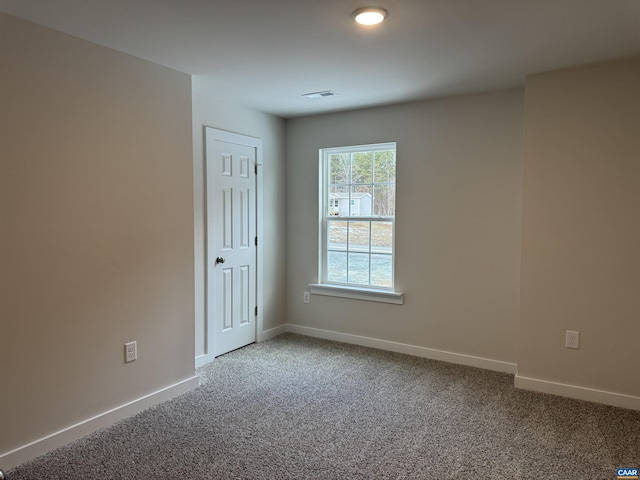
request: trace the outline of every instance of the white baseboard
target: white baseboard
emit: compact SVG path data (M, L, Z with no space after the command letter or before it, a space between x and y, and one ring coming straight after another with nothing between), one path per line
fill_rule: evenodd
M515 387L532 391L551 394L608 405L635 410L640 410L640 397L606 391L573 385L554 382L526 377L516 374L515 379Z
M285 331L319 338L337 341L369 347L431 359L496 371L515 374L517 370L517 364L479 357L445 351L373 338L302 326L298 325L288 324Z
M125 418L136 414L148 408L186 392L198 386L199 382L199 376L194 376L182 381L102 413L10 451L0 454L0 467L5 471L85 436L97 430L111 425Z
M287 332L288 330L287 325L285 324L262 332L259 336L258 341L259 342L265 341Z
M200 355L195 358L195 367L198 368L207 364L213 361L216 358L211 354L202 354L204 355Z

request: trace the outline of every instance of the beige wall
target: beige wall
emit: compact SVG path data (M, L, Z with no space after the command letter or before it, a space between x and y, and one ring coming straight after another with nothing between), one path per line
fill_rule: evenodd
M631 395L640 396L640 372L638 358L640 331L640 94L640 59L587 66L531 76L526 81L525 110L525 154L521 315L518 367L519 376ZM565 330L577 330L581 333L579 350L565 349Z
M208 126L262 139L263 147L263 235L264 255L263 290L264 294L263 317L263 329L267 330L285 323L285 293L284 288L286 271L284 267L286 255L286 241L283 234L285 227L284 209L286 192L285 183L285 158L284 153L285 131L285 123L283 119L256 111L219 99L193 91L193 149L195 247L196 325L196 356L206 355L205 300L205 292L206 228L204 127Z
M516 362L520 265L523 89L515 89L491 93L289 120L287 124L287 320L291 324L362 336L507 362ZM397 141L397 169L396 280L398 289L405 293L405 304L401 306L313 295L310 304L303 304L302 296L309 283L317 282L318 208L318 148L382 142Z
M194 375L193 197L190 76L1 14L0 15L0 222L1 226L0 249L0 454ZM123 344L136 339L139 361L124 365Z

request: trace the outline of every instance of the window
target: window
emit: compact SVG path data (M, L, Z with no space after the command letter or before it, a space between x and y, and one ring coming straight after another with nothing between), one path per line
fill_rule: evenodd
M312 293L336 295L336 291L380 292L384 298L401 299L401 294L394 294L394 245L396 178L396 143L322 149L320 153L321 170L319 284L312 286ZM363 297L359 292L356 298Z

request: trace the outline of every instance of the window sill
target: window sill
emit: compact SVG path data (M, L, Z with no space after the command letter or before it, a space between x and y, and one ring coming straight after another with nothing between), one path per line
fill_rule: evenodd
M349 286L322 284L309 284L310 294L353 299L386 303L402 305L404 301L403 293L393 292L393 291L353 287Z

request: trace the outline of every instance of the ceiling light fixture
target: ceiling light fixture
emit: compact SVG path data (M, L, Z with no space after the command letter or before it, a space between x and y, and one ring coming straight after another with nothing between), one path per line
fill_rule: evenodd
M358 23L364 25L375 25L380 23L384 20L387 15L387 11L381 8L360 8L356 10L352 13L352 18Z
M323 91L307 93L302 95L304 97L311 99L315 99L319 98L335 96L337 94L336 93L330 90L326 90L328 91Z

